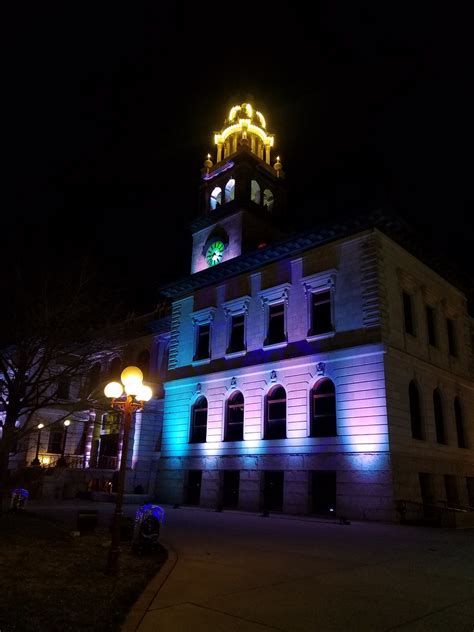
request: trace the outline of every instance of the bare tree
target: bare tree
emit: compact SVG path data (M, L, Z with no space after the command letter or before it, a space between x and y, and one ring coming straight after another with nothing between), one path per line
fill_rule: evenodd
M37 430L38 416L46 409L57 409L56 423L77 411L87 410L95 405L95 396L88 384L87 375L98 353L106 351L109 346L106 323L110 318L102 300L92 296L82 273L79 279L72 285L69 279L51 284L43 281L39 284L31 284L18 275L16 284L10 297L8 314L3 314L0 345L0 501L8 486L8 469L10 456L17 445L27 440L29 435ZM58 401L58 385L66 383L81 385L75 397L69 401Z

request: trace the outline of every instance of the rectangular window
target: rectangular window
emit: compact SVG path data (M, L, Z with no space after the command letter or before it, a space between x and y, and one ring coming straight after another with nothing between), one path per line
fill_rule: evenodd
M459 500L456 477L452 475L445 475L444 478L446 494L447 504L448 507L453 507L455 508L459 506Z
M430 505L434 503L433 483L432 479L432 475L428 473L419 473L419 483L421 495L422 503Z
M56 395L58 399L67 400L69 400L70 396L70 380L67 378L61 378L58 382L57 390L57 394Z
M446 322L447 322L447 328L448 342L449 354L454 357L458 356L457 355L454 320L448 318Z
M403 292L404 323L405 332L411 335L415 335L412 302L412 297L408 292Z
M210 357L210 324L209 323L205 324L198 325L197 333L196 348L195 360L199 360L206 359Z
M286 341L285 328L285 307L284 303L279 303L274 305L270 305L268 309L268 332L266 344L274 344Z
M474 477L466 477L466 483L468 495L469 503L469 507L474 510Z
M311 512L317 514L335 515L336 509L336 471L311 471Z
M263 471L263 509L267 511L282 511L283 507L284 479L284 471Z
M224 470L223 475L222 504L223 508L235 508L238 506L239 494L240 472L237 470Z
M434 308L430 306L426 306L426 317L428 336L428 343L434 347L437 346L436 342L435 321L435 317Z
M245 350L245 314L233 315L231 319L231 324L229 345L228 352L232 353Z
M48 452L56 454L60 454L62 452L63 436L63 430L57 430L51 429L49 436L48 448Z
M311 329L310 331L311 335L316 335L331 332L333 328L331 316L331 293L329 290L322 292L314 292L311 296Z

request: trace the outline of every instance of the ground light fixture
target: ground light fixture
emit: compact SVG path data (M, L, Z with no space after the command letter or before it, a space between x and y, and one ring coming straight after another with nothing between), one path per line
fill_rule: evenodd
M145 402L149 401L153 394L151 388L143 384L143 373L137 366L128 366L121 373L121 383L116 381L109 382L104 389L105 396L111 400L111 409L120 410L123 426L123 439L120 462L115 509L112 528L112 539L109 551L107 565L107 573L114 574L118 572L120 552L120 530L122 518L122 509L129 438L132 416L135 412L142 409Z

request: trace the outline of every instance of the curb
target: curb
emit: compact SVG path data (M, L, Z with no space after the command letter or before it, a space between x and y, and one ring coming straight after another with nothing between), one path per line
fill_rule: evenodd
M121 628L121 632L135 632L139 627L143 619L151 604L173 570L178 560L178 554L165 542L161 542L162 546L168 551L168 557L165 563L147 585L143 591L139 596L128 613L124 622Z

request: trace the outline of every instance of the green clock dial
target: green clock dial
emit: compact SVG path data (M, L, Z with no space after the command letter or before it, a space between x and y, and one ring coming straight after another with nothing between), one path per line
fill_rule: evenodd
M213 266L221 262L223 257L225 247L223 242L219 240L212 243L209 247L206 254L206 260L209 266Z

